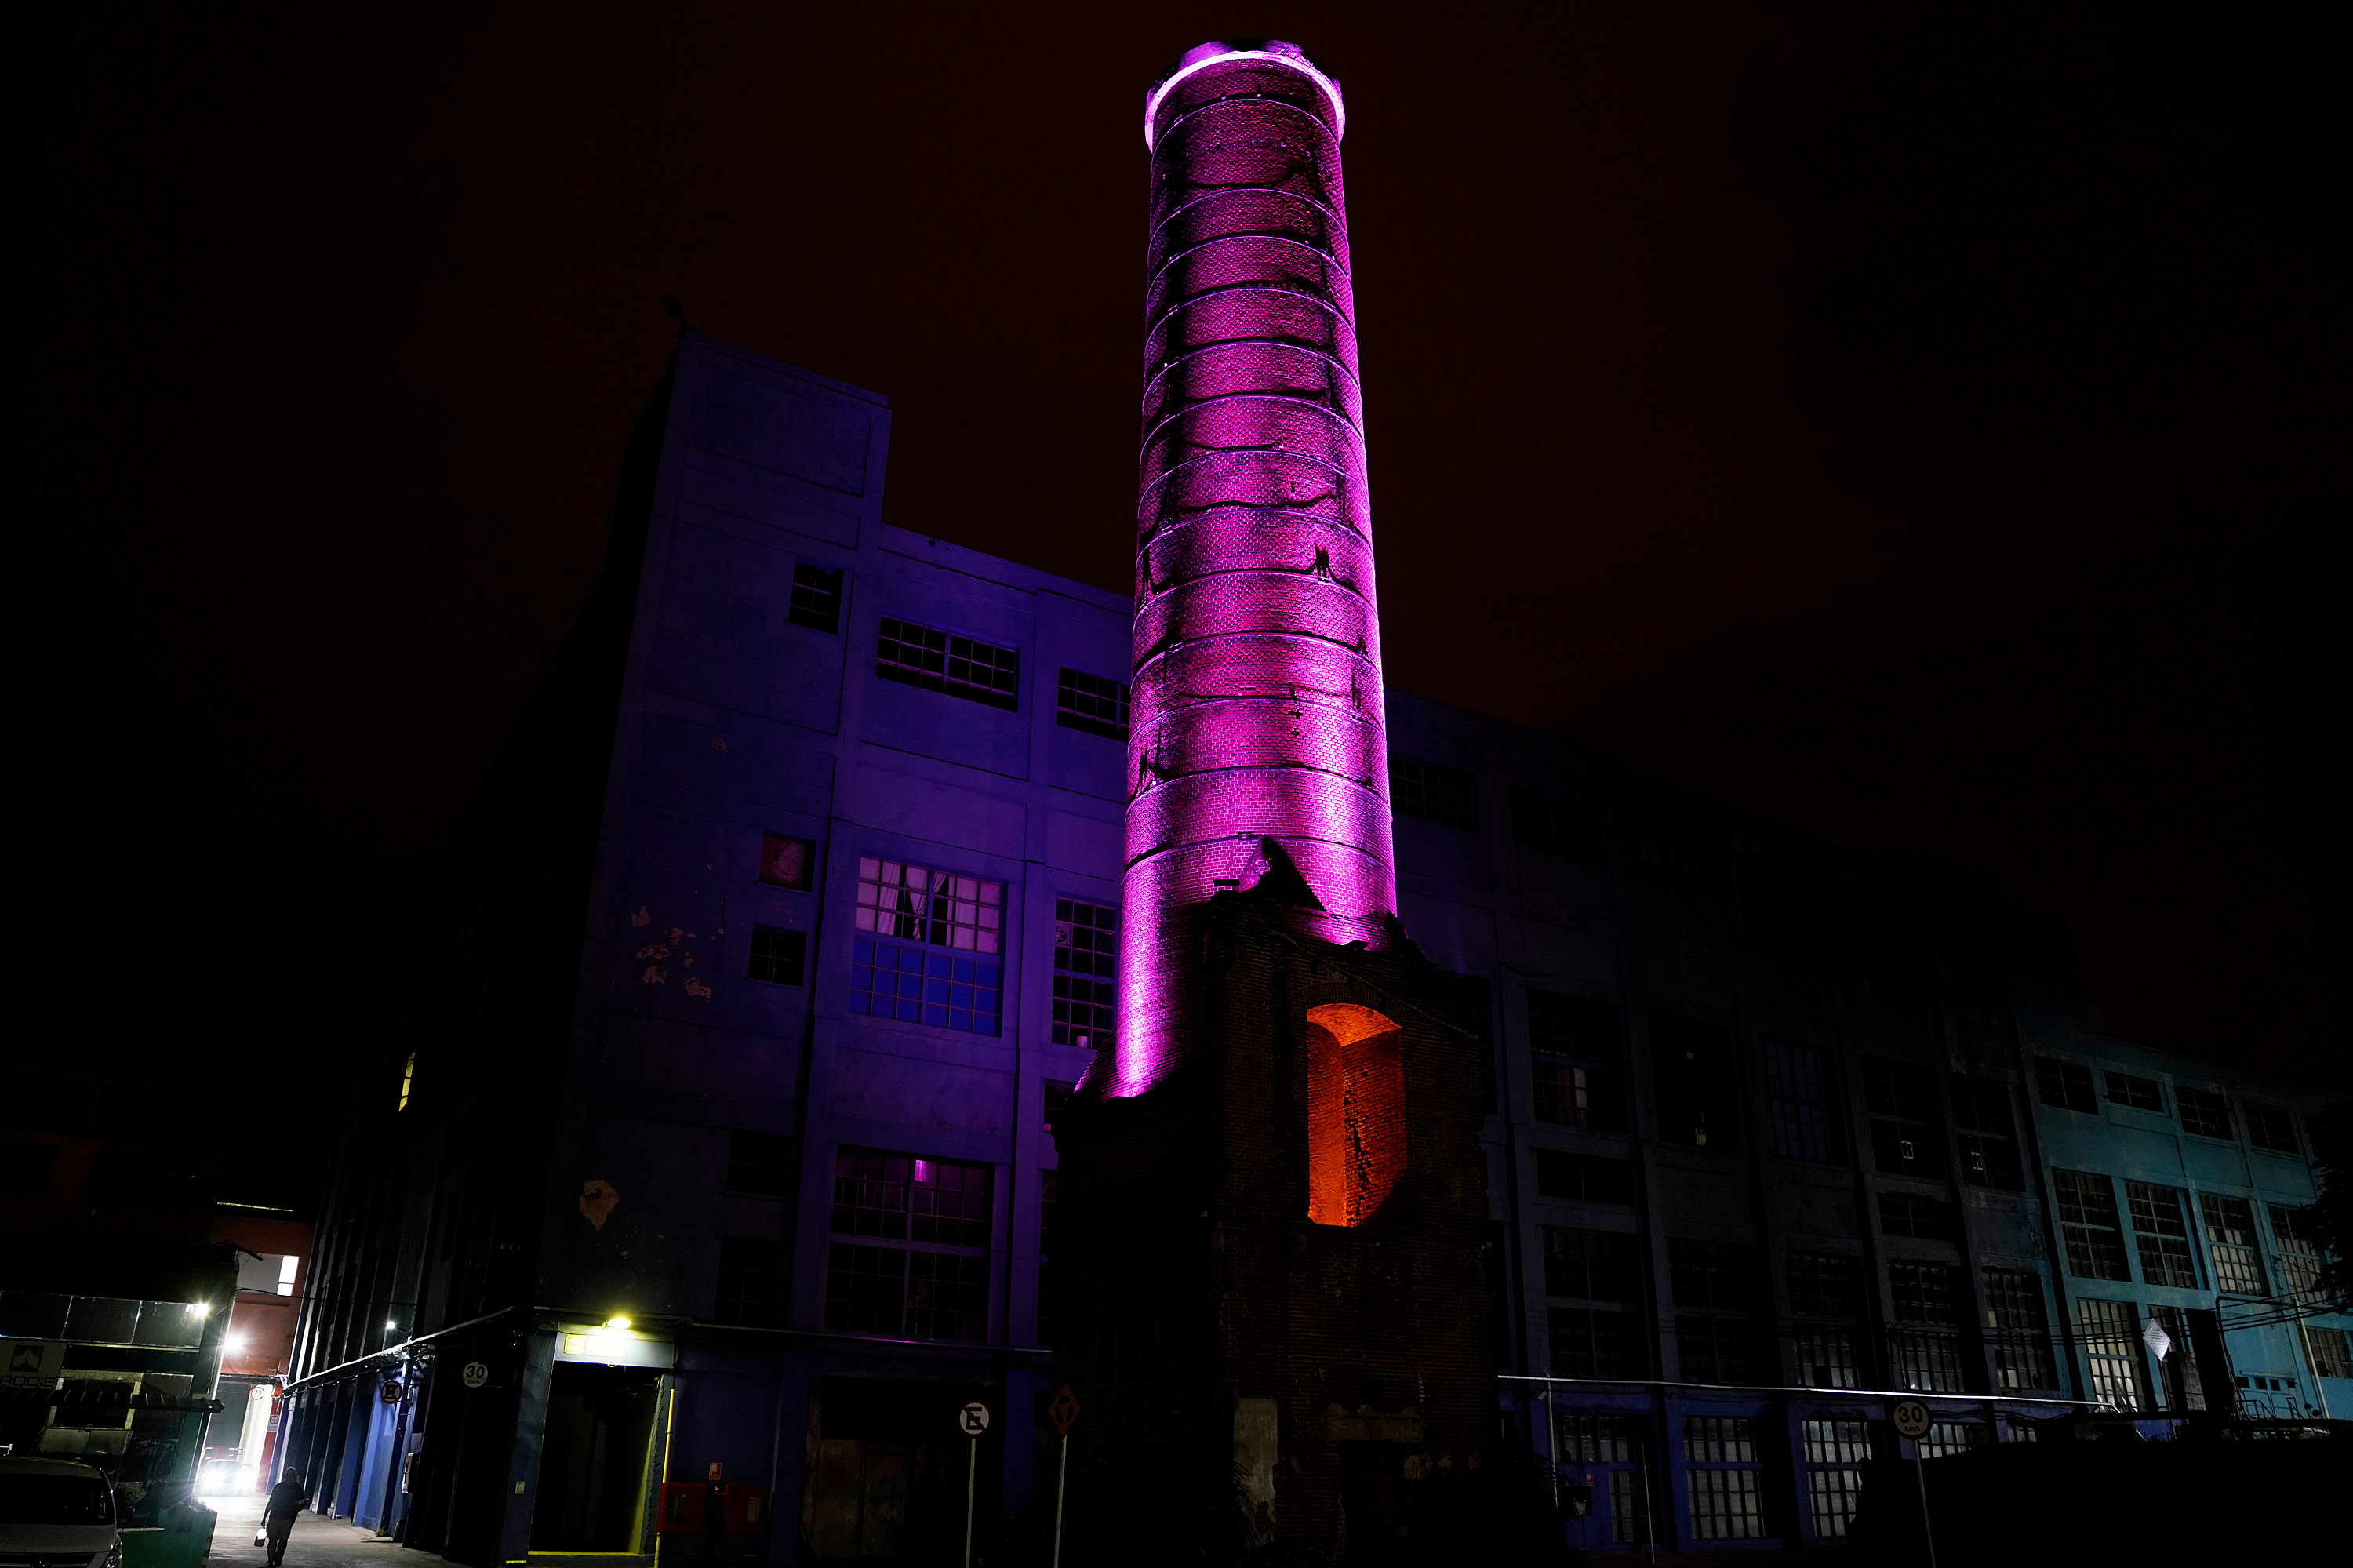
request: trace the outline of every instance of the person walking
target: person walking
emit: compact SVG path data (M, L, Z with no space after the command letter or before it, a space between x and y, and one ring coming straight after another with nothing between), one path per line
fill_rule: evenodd
M272 1489L265 1503L264 1528L267 1540L267 1562L269 1568L280 1568L295 1518L305 1508L305 1494L298 1470L289 1467L280 1481Z

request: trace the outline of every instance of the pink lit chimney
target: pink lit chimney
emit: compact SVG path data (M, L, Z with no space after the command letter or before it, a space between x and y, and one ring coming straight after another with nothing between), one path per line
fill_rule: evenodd
M1262 887L1294 907L1300 935L1378 951L1398 946L1369 500L1340 153L1346 115L1339 85L1292 44L1270 41L1200 45L1147 95L1144 134L1152 157L1149 230L1120 1022L1107 1095L1137 1096L1176 1065L1179 991L1190 969L1183 912L1223 892Z

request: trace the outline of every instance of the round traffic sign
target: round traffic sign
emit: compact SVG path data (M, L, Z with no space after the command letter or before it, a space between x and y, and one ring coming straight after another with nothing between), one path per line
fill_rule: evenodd
M1916 1439L1926 1435L1931 1424L1930 1411L1925 1403L1914 1400L1903 1400L1895 1403L1891 1411L1891 1418L1897 1432L1904 1437Z
M976 1439L987 1430L992 1418L989 1407L980 1401L970 1401L961 1406L957 1417L958 1428L966 1436Z
M489 1377L489 1370L486 1364L480 1361L470 1361L463 1366L460 1375L464 1386L470 1389L478 1389L485 1385Z

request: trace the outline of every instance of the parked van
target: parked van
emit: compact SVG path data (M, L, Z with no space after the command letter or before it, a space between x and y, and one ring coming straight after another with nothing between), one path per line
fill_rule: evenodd
M39 1563L46 1568L121 1568L121 1553L115 1498L107 1476L92 1467L62 1459L0 1457L0 1563Z

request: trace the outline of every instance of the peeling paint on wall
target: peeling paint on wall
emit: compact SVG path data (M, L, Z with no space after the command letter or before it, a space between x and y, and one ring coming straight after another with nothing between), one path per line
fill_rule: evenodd
M589 1179L584 1182L577 1207L592 1226L600 1230L619 1202L618 1192L609 1183L600 1179Z

